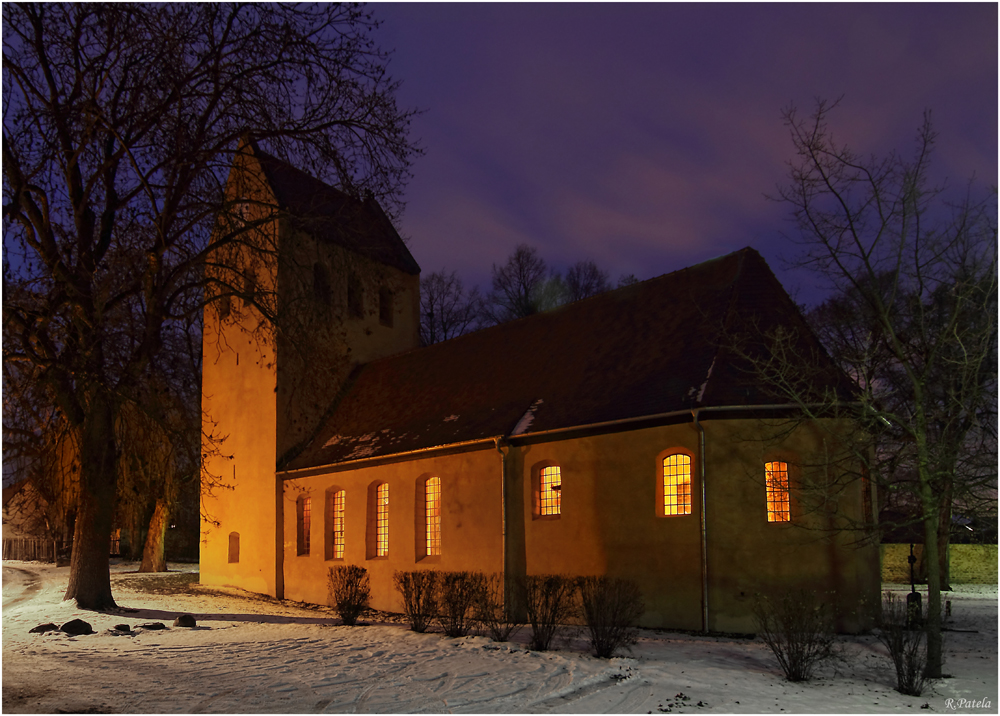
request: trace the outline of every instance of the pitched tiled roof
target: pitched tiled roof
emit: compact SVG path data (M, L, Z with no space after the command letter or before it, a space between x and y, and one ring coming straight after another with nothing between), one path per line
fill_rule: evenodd
M758 253L748 248L708 262L539 314L360 366L314 440L286 467L298 469L500 436L520 435L662 414L701 407L765 405L776 401L756 386L752 373L724 347L728 333L723 327L742 319L756 322L763 329L785 322L805 328L803 318ZM843 377L831 364L826 374L835 382Z
M262 151L254 145L253 152L260 162L268 182L279 204L279 209L288 213L297 226L317 239L337 244L362 255L411 274L419 274L420 268L394 227L374 198L359 200Z

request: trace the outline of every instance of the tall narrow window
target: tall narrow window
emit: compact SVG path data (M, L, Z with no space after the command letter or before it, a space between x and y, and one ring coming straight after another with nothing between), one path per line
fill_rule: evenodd
M240 537L238 532L231 532L229 536L228 563L239 563L240 559Z
M297 555L308 555L310 551L311 511L311 498L306 496L300 496L297 500Z
M682 453L676 453L663 458L663 512L664 516L691 514L691 457Z
M543 516L553 516L561 514L561 474L559 466L548 466L541 469L539 477L539 514Z
M389 525L388 521L389 509L389 487L387 483L383 483L377 487L376 504L376 557L383 557L388 555L388 529Z
M765 463L767 522L790 522L790 509L788 467L787 462L774 461Z
M350 317L357 318L363 317L364 313L363 289L360 280L352 273L348 279L348 312Z
M872 486L867 467L863 466L861 476L863 520L864 524L870 524L874 523Z
M314 296L317 302L324 306L328 306L331 302L331 284L329 272L325 264L319 262L315 262L313 268L313 288Z
M326 559L343 559L345 550L345 490L328 490L327 495L327 513L326 517L328 528Z
M441 556L441 481L439 477L431 477L426 480L425 487L425 532L426 556Z
M381 325L392 327L393 323L393 292L389 289L384 287L379 290L379 313Z

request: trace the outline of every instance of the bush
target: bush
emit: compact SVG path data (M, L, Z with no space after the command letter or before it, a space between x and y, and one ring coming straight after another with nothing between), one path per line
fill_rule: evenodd
M404 610L413 631L421 633L425 632L436 612L436 597L435 592L437 579L437 573L433 571L423 570L407 572L395 571L393 579L395 586L402 596L404 605Z
M508 641L520 628L522 624L516 617L517 609L516 600L517 590L513 581L503 573L493 573L484 577L483 586L476 609L476 616L483 629L494 641L503 642Z
M896 671L898 691L906 695L919 696L925 686L926 650L923 630L910 628L912 620L908 604L891 592L885 592L877 622L877 638L887 649Z
M783 595L780 599L774 600L758 595L755 600L753 611L757 630L762 639L774 653L787 679L794 682L808 680L819 663L834 656L835 639L829 614L825 604L819 603L815 593L801 591Z
M332 605L337 609L343 624L351 626L355 625L360 614L368 607L370 596L370 584L367 569L354 565L347 565L329 568L328 589Z
M438 619L446 635L453 637L466 636L475 624L475 608L483 588L484 576L481 572L444 572L440 574L437 583Z
M576 592L576 581L561 575L531 575L523 578L521 585L521 595L532 630L531 648L540 651L548 650L559 625L566 622L573 612Z
M636 643L636 625L645 610L638 585L630 580L599 576L582 578L578 581L584 617L591 637L590 641L598 658L610 658L620 649Z

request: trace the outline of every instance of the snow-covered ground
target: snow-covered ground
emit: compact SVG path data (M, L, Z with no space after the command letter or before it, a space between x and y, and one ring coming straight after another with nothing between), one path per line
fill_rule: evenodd
M128 574L136 565L116 565L113 578L119 614L85 612L61 600L69 569L34 563L3 563L3 712L10 713L382 712L387 713L511 712L622 713L859 713L927 709L937 712L997 712L997 585L956 585L945 640L947 678L931 684L921 697L907 697L893 691L894 677L883 649L872 636L841 637L842 661L823 667L815 680L801 685L785 682L772 655L759 640L691 635L644 630L630 657L601 660L590 656L583 634L564 640L554 652L531 652L524 647L528 634L523 630L511 644L497 644L484 637L450 639L439 633L416 634L390 619L358 627L344 627L328 608L271 600L233 591L221 593L192 586L194 566L170 565L182 573L167 576ZM28 629L46 622L62 624L76 617L88 621L98 633L74 638L60 632L30 634ZM187 612L197 617L197 628L171 627L174 617ZM108 630L124 622L134 629L133 635L113 635ZM170 628L158 631L135 628L157 620ZM160 594L145 591L155 583Z

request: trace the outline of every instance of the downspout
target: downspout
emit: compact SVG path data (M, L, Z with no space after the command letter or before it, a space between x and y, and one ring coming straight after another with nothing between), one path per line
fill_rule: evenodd
M706 446L705 431L699 420L700 409L691 410L694 425L699 433L699 468L701 501L700 510L701 567L702 589L702 631L707 633L709 629L708 554L706 507L707 503L705 478L706 472L705 464Z
M506 455L502 452L501 444L503 441L503 436L497 436L495 439L495 447L500 456L501 468L501 514L502 518L501 531L502 553L501 572L505 581L508 572L507 565L507 534L506 495L506 477L505 462Z

